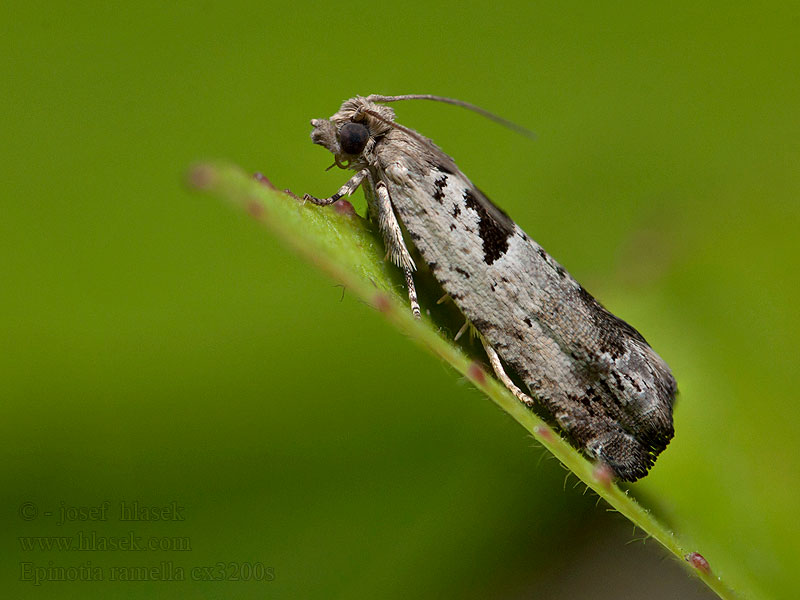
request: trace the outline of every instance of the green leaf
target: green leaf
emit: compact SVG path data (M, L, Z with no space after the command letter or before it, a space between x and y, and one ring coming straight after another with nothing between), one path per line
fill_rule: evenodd
M618 512L659 543L684 564L688 570L722 598L736 598L734 594L722 580L710 572L694 549L685 547L680 540L632 497L612 480L607 469L592 463L561 438L559 434L523 405L481 364L470 357L441 332L437 324L427 317L417 320L412 317L404 288L398 285L398 271L384 261L382 241L369 229L368 223L345 205L323 208L308 204L274 188L265 179L258 181L235 166L219 164L201 164L193 167L186 176L190 186L225 199L249 214L311 263L376 309L402 332L448 363L467 378L516 421L570 471Z

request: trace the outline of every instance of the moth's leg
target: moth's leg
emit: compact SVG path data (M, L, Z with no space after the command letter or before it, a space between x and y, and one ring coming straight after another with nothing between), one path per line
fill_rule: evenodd
M458 341L463 334L467 331L470 326L470 324L469 320L466 320L462 326L458 331L455 336L454 335L453 341Z
M374 187L377 198L376 206L378 225L384 238L387 253L386 257L399 267L412 272L416 269L415 264L404 242L401 229L394 212L387 186L380 180Z
M334 203L343 197L351 195L359 186L368 174L368 169L363 169L350 178L332 197L320 199L308 194L303 195L303 200L312 202L314 204L322 206L326 206Z
M415 318L420 318L421 313L417 298L413 277L413 272L416 267L403 239L402 231L393 210L388 189L382 180L374 185L370 177L370 183L374 189L376 197L375 208L379 228L383 236L387 252L386 258L390 260L404 271L412 313Z
M417 319L419 319L421 315L420 307L418 303L415 286L411 269L404 268L404 273L406 281L410 304L413 316Z
M503 367L500 359L495 350L489 344L486 340L482 338L482 342L492 367L500 381L510 390L519 401L530 407L534 406L534 402L532 398L519 389L508 376Z

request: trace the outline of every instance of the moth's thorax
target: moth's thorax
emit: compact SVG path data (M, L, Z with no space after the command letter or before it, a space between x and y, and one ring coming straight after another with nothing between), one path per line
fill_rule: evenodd
M331 116L330 120L339 127L347 122L362 122L368 127L373 135L378 136L383 134L391 129L391 126L366 112L368 110L378 114L382 119L393 122L395 119L395 113L393 109L385 105L374 103L361 96L357 96L344 102L338 112Z

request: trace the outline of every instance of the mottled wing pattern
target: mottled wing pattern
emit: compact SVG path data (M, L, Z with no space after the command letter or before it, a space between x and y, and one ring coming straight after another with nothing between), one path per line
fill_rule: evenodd
M375 148L379 178L387 183L394 209L413 242L443 288L502 358L519 376L575 444L610 465L622 479L634 480L644 475L673 436L672 405L677 386L668 367L635 329L606 310L561 266L467 179L444 152L395 128Z

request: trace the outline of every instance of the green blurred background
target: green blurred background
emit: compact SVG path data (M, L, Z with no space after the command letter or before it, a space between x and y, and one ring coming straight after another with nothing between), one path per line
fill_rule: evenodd
M612 310L637 326L673 368L680 386L675 439L648 477L631 490L710 561L712 569L747 597L792 598L797 589L800 479L797 373L800 162L800 9L794 4L733 5L604 3L334 3L204 2L165 7L161 4L56 3L4 2L0 14L3 203L0 215L0 313L2 420L3 586L10 598L118 598L589 597L706 598L710 595L652 543L625 545L639 534L565 473L510 419L456 374L391 329L376 313L301 262L242 214L182 186L184 169L196 160L226 158L298 192L331 194L346 178L308 138L310 117L329 117L343 100L357 93L437 93L471 101L536 130L534 143L457 108L423 103L397 105L400 121L435 139L477 183ZM75 552L22 549L19 536L130 535L189 538L192 550ZM88 561L108 578L111 567L185 568L186 582L26 582L25 568L85 566ZM270 566L271 581L193 582L191 568L218 564ZM121 502L183 507L184 521L124 523L115 514ZM57 524L60 507L96 506L110 502L109 520Z

